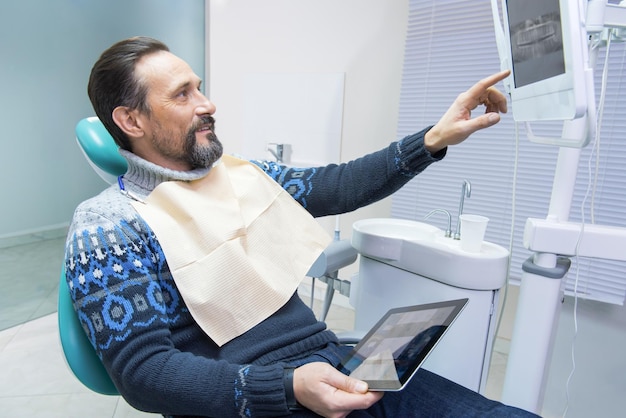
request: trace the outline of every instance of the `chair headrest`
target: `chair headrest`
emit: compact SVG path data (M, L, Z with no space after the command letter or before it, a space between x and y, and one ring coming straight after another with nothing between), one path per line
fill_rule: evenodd
M79 121L75 129L77 141L80 147L87 159L94 169L103 179L109 183L114 182L117 177L124 174L127 169L127 161L118 153L118 147L114 140L102 123L97 117L89 117Z

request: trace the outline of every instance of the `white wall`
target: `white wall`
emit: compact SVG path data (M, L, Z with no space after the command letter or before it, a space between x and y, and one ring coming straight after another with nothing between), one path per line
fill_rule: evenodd
M346 74L342 137L341 160L348 161L369 152L380 149L396 138L397 116L408 12L408 0L263 0L215 0L210 2L209 44L209 97L216 105L217 132L228 153L242 153L243 131L243 85L246 74L263 72L324 73L342 72ZM342 217L342 238L351 235L351 225L355 220L375 216L389 216L390 200L386 200ZM273 124L272 108L262 109L268 124ZM310 123L315 124L318 115L310 114ZM334 220L328 220L329 228L334 227Z

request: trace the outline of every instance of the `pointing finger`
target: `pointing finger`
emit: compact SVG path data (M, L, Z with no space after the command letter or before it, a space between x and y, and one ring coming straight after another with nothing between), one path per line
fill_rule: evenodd
M498 73L496 73L484 78L476 83L471 88L467 90L469 96L479 100L484 95L488 88L493 86L500 81L506 78L510 74L510 70L505 70Z

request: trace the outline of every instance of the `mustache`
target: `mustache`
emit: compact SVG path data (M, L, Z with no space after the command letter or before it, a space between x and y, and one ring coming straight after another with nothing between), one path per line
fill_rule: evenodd
M203 127L207 127L212 131L214 132L215 126L215 120L212 116L208 115L199 118L199 120L192 125L191 131L195 132Z

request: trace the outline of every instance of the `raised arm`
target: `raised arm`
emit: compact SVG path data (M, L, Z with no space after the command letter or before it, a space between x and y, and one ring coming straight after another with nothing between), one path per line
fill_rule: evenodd
M458 96L436 125L398 141L381 150L343 164L312 168L291 168L270 162L253 161L280 184L314 216L324 216L352 211L387 197L396 191L431 164L445 156L448 146L459 144L468 138L472 133L498 123L500 119L499 113L508 111L506 97L493 86L509 75L507 70L486 77ZM480 105L485 106L485 114L472 118L470 113Z

